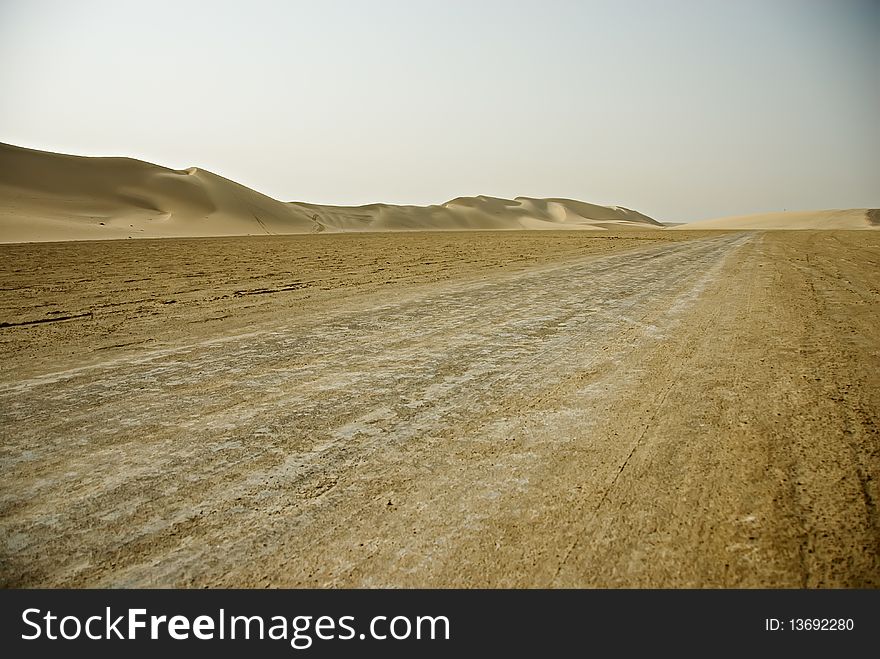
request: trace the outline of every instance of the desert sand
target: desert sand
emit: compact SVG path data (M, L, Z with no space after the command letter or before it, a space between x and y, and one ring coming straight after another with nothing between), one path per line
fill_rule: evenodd
M759 231L536 232L344 234L17 244L0 246L0 467L0 574L4 586L448 586L880 587L880 337L878 331L880 232Z
M292 234L345 231L564 230L614 231L663 227L660 223L640 213L621 207L606 207L568 199L536 199L521 196L513 200L483 196L458 198L442 204L422 207L381 204L348 207L279 201L203 169L174 170L130 158L108 158L65 155L0 144L0 242L17 242L138 238Z
M673 230L855 230L880 229L880 209L839 209L835 210L776 212L742 216L736 216L703 220L675 226L669 228Z

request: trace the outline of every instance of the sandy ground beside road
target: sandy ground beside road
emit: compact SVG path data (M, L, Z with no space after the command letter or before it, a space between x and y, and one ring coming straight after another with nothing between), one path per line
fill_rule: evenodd
M255 325L293 318L319 310L368 306L380 298L421 286L427 291L438 283L465 278L484 278L537 265L615 252L661 241L674 242L715 233L688 232L672 234L654 230L607 235L588 232L437 232L196 238L129 241L68 242L0 245L0 376L16 377L104 361L136 351L169 347L247 330Z
M227 265L205 256L204 240L98 244L86 257L65 246L5 246L4 264L25 263L43 249L54 250L39 275L4 265L2 401L2 578L6 586L879 586L880 368L880 236L871 232L666 233L612 240L547 234L465 236L439 250L433 237L330 236L249 239L273 248L256 250L230 239ZM131 250L127 267L116 254L108 273L105 250ZM79 318L42 324L48 310ZM161 269L170 252L179 266L173 278ZM32 287L29 298L13 291L24 283Z

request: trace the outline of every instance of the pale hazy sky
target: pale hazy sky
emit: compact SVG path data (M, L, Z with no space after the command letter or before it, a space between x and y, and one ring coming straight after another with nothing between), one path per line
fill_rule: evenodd
M280 199L332 203L438 203L459 195L558 196L632 207L662 220L685 220L769 210L880 206L880 0L580 1L493 2L444 0L264 2L0 0L0 141L35 148L87 155L126 155L177 168L201 166Z

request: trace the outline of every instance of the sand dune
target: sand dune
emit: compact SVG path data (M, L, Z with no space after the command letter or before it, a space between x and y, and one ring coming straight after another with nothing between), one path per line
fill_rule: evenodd
M575 229L593 230L662 227L658 222L640 213L625 208L600 206L567 199L538 199L519 197L512 200L485 196L457 198L440 205L422 206L400 206L385 204L374 204L356 207L325 206L301 203L290 204L300 208L317 223L329 230L344 231L446 230Z
M791 211L719 218L688 223L669 228L673 230L750 230L847 230L880 229L880 209L845 209L839 210L805 211Z
M61 155L0 144L0 238L5 242L145 237L198 236L267 233L299 233L313 231L314 223L294 208L210 172L195 168L175 170L128 158L97 158Z
M536 199L521 196L513 200L482 196L458 198L443 204L422 207L379 204L349 207L278 201L208 171L195 168L175 170L133 159L71 156L0 144L0 242L20 242L94 239L312 233L322 231L503 230L539 229L604 230L663 228L660 223L640 213L621 207L606 207L568 199Z

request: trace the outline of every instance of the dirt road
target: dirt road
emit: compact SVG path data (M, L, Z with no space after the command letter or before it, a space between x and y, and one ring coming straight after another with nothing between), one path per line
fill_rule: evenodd
M150 350L120 350L59 372L8 372L0 386L2 434L2 577L6 586L880 586L880 491L880 336L877 332L880 242L873 234L790 232L727 234L679 242L657 242L612 252L372 294L263 321L229 332Z

